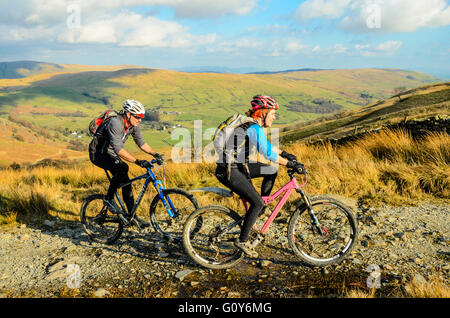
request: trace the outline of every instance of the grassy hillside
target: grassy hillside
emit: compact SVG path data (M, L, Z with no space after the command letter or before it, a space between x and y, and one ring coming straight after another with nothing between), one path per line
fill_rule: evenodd
M352 134L356 131L367 131L382 127L383 125L396 123L404 120L419 119L432 116L441 115L450 116L450 83L438 83L424 86L402 92L391 97L354 110L344 111L323 117L318 120L290 125L283 128L280 134L282 142L293 142L303 140L312 140L330 138L338 138Z
M162 139L170 139L174 126L180 126L192 129L194 120L202 120L203 129L216 127L223 119L235 112L245 112L249 107L249 99L255 94L267 94L276 98L281 106L277 126L281 127L295 123L316 119L336 110L353 110L378 100L392 95L396 87L413 88L424 84L437 82L437 78L421 73L408 71L379 69L299 71L265 74L241 74L187 73L130 66L103 66L59 65L59 69L15 79L0 79L0 119L13 122L18 125L34 127L34 132L41 128L50 134L58 149L50 153L49 157L61 152L69 158L82 156L83 152L77 154L64 151L68 148L76 149L69 142L87 145L90 139L84 134L89 121L104 110L110 108L120 109L123 100L129 98L138 99L149 108L159 112L160 130L156 130L154 125L143 125L144 134L151 146L157 149L168 147ZM15 145L16 153L28 149L22 155L18 154L16 162L20 162L29 152L26 139L22 141L7 133L7 139L11 142L8 146ZM7 155L1 163L15 161ZM132 151L137 149L130 143L126 146ZM30 158L29 162L42 155L41 150L39 155ZM75 130L78 135L71 135Z

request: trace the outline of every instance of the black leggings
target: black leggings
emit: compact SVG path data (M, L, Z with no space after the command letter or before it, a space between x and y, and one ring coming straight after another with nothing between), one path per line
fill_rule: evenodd
M250 205L249 209L245 216L243 226L240 237L240 241L243 242L247 241L251 230L264 206L264 202L261 196L269 196L273 188L277 174L277 169L276 167L261 163L249 163L248 166L250 174L250 178L249 178L245 172L245 168L241 166L235 168L231 168L230 173L230 177L229 179L226 165L219 165L217 166L215 175L219 181L241 197L245 199ZM261 194L259 194L253 185L250 179L258 177L264 177L261 187Z
M95 165L111 172L112 176L111 182L106 195L106 199L113 199L116 192L121 185L130 181L128 174L129 166L119 158L115 158L111 156L107 155L96 155L94 156L90 156L91 162ZM132 209L134 205L134 199L131 185L127 185L122 188L122 196L129 213L131 213Z

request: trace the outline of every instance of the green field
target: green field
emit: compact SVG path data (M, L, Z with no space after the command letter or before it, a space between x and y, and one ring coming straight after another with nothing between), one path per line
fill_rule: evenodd
M145 136L151 146L157 149L169 146L161 140L170 138L172 127L178 125L192 130L194 120L202 120L203 129L214 128L227 117L236 112L242 113L249 109L251 96L258 94L272 95L280 104L279 118L274 127L282 127L323 117L324 113L315 110L318 100L329 101L345 110L357 109L375 101L392 96L395 88L402 86L407 89L438 82L436 78L419 72L385 69L328 70L318 71L303 71L268 74L238 74L188 73L135 67L131 68L116 66L105 67L62 65L57 73L40 73L17 79L0 79L0 118L7 120L13 119L20 125L24 123L45 129L58 139L54 141L65 146L71 139L71 132L76 131L83 136L77 140L86 145L90 139L85 133L89 122L92 118L108 108L120 109L123 100L130 98L140 100L149 109L158 110L160 122L165 122L166 130L157 130L150 125L143 125ZM306 105L312 110L308 112L296 111L286 107L295 103Z

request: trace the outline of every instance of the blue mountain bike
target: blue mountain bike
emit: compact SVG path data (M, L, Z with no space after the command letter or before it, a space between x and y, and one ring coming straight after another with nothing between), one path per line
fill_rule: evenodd
M152 170L154 165L159 162L154 158L150 163L145 174L134 178L128 182L121 185L119 188L129 185L138 180L146 179L136 201L131 213L128 213L123 202L116 191L115 196L120 205L122 213L112 213L104 201L105 196L99 193L91 195L85 199L81 207L80 216L81 222L85 230L92 240L102 243L111 244L118 240L122 233L124 228L134 225L140 230L140 222L137 221L136 211L150 183L152 183L157 192L150 205L149 215L152 226L159 234L166 238L178 241L182 240L183 226L185 221L189 215L199 207L197 202L193 195L182 189L178 188L165 188L160 180L158 180ZM107 171L105 170L109 180L112 180Z

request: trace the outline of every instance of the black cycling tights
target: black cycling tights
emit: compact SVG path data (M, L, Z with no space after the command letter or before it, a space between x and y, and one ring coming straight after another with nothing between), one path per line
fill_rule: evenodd
M95 165L106 170L110 171L113 177L112 178L106 195L106 199L113 199L115 194L118 189L120 185L130 181L128 174L129 166L119 158L114 158L108 155L101 155L103 156L96 155L94 161L92 157L91 160ZM130 214L134 204L134 199L131 185L127 185L122 188L122 196L128 211Z
M261 194L259 194L246 174L244 167L231 168L229 179L226 165L218 165L215 173L218 180L234 192L247 201L250 205L249 209L245 216L243 226L239 240L243 242L247 241L251 230L264 206L264 202L260 196L269 196L274 185L277 175L277 171L276 167L260 163L249 163L248 166L250 174L250 178L264 177L261 187Z

